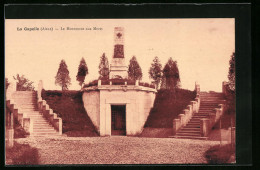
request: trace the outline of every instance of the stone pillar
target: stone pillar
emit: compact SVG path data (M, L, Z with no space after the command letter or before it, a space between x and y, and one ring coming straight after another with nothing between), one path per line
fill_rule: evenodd
M136 86L139 86L139 80L136 80L135 83Z
M200 86L196 80L195 84L195 88L196 94L200 94Z
M6 91L6 99L10 100L12 96L13 92L17 91L16 90L16 82L11 81L10 83L9 81L9 85L7 90Z
M41 79L38 84L37 97L39 102L39 100L42 100L41 94L43 87L43 82Z
M27 118L23 118L23 127L26 132L31 134L33 131L33 123L32 119L25 117Z
M193 114L192 109L192 105L188 105L187 108L189 111L189 115L192 116Z
M99 78L98 82L98 86L101 86L101 80Z
M7 143L7 147L13 147L14 143L14 117L12 112L8 111L7 110L7 115L5 116L9 117L8 121L10 121L5 123L8 123L6 127L7 128L7 132L6 130L7 134L6 136L7 140L6 139Z
M200 120L200 132L202 137L204 137L208 135L210 129L209 128L209 119L205 118L204 118Z
M179 129L181 125L179 124L181 124L180 119L174 119L173 122L173 135L177 135L176 134Z
M222 92L226 97L227 93L227 86L229 84L225 81L223 81L222 84Z
M198 113L200 105L199 98L196 97L195 99L197 107L196 108L196 113Z
M189 113L189 110L188 109L184 109L182 113L184 114L185 119L185 123L186 125L189 120L190 120L191 116Z
M179 114L178 117L180 120L180 126L183 127L181 126L185 125L184 115L185 116L184 114Z
M192 104L192 112L195 113L197 109L196 106L196 102L195 101L191 101L190 104L191 106Z
M221 114L221 109L219 108L215 108L216 117L216 121L220 118Z

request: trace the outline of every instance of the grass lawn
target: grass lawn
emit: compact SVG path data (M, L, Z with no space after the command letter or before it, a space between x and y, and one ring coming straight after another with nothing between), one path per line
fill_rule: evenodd
M62 118L63 124L63 133L67 134L67 136L79 136L77 137L83 136L81 137L87 136L91 137L92 136L99 136L96 132L95 128L87 114L84 108L83 102L82 99L82 92L78 91L53 91L48 90L48 91L43 90L42 95L43 99L47 102L51 109L53 109L53 112L57 113L58 116Z
M178 89L176 92L176 99L175 101L173 95L171 96L168 90L159 90L157 94L155 99L154 106L151 110L145 125L145 127L158 128L172 128L172 124L173 120L174 119L181 113L183 109L185 109L190 102L191 101L195 99L196 95L194 91L191 91L183 89Z

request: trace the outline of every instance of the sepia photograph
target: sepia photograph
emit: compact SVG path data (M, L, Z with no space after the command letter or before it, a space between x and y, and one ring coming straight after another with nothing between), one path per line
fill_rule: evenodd
M5 84L6 92L5 127L5 165L57 165L80 164L236 164L236 158L235 62L235 18L191 18L175 19L170 19L5 19Z

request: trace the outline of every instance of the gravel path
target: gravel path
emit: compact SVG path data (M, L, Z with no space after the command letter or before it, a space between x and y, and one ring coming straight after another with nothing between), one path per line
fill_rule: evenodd
M34 147L39 148L40 164L202 164L206 163L206 160L203 155L206 150L211 146L218 144L220 142L197 140L184 139L166 138L144 138L120 136L114 136L110 137L65 137L31 138L17 139L17 143L27 143Z

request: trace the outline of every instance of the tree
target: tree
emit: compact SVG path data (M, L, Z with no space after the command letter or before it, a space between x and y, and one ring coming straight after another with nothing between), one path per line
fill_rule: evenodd
M173 61L171 57L166 64L163 70L162 87L171 91L175 92L178 87L179 89L180 85L180 78L179 71L177 63L177 61Z
M62 90L68 90L68 87L71 83L71 79L69 75L69 71L66 64L64 60L61 60L57 74L55 78L55 82L56 86L57 84L61 86L62 88Z
M82 58L78 67L78 72L76 78L76 79L79 83L79 84L82 88L82 84L84 83L85 78L88 73L88 68L84 58Z
M8 89L8 87L10 84L7 77L6 79L5 77L5 89Z
M154 80L154 84L156 85L156 88L157 90L160 83L162 75L162 66L160 62L158 57L156 56L153 61L149 70L149 77Z
M233 52L233 54L231 56L229 63L229 71L228 75L229 83L229 89L234 92L235 90L235 52Z
M133 56L130 61L130 63L128 69L128 78L132 80L141 80L142 78L142 71L140 66L139 65L135 56Z
M99 75L100 73L99 79L104 79L102 80L106 79L105 80L109 79L109 63L107 58L104 52L103 54L100 58L99 71Z
M17 81L16 88L17 91L33 91L34 89L33 82L28 79L23 76L25 75L20 76L18 73L15 78L15 76L13 76L14 80L16 80Z

